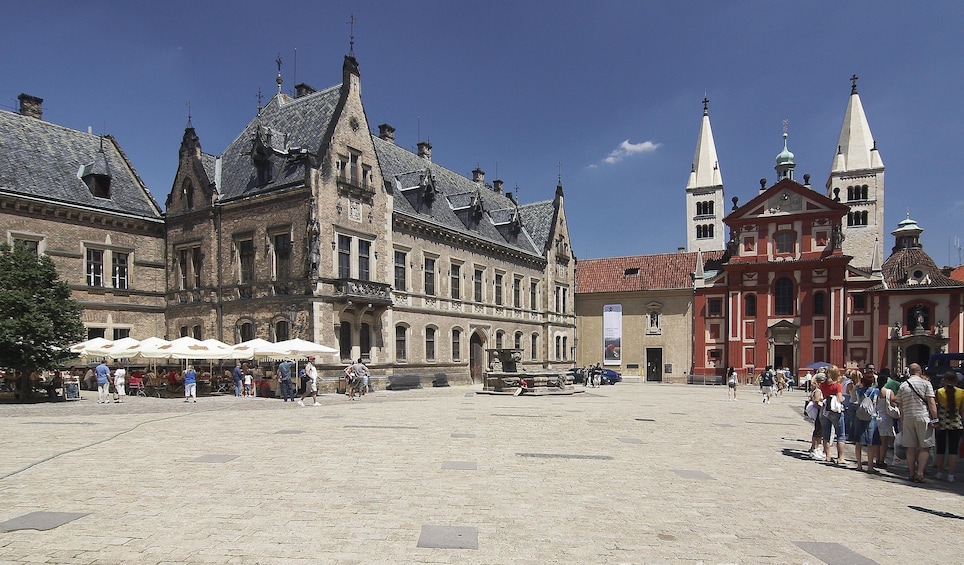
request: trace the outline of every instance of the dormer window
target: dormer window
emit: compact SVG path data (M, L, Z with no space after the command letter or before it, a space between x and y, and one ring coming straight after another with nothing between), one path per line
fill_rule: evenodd
M194 190L192 181L189 179L184 179L182 186L182 194L187 208L194 208Z
M94 197L109 199L110 197L110 186L111 178L109 175L95 174L84 175L83 180L91 193Z
M253 157L253 161L256 169L256 184L259 186L264 186L271 182L272 176L272 165L268 157L257 152Z

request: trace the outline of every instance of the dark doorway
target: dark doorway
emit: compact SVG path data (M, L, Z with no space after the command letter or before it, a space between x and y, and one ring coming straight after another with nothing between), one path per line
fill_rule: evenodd
M646 382L662 382L663 371L663 355L662 348L646 348Z
M472 335L470 342L470 376L472 383L482 382L484 377L484 368L485 364L484 353L484 346L482 337L477 332Z
M918 363L923 368L928 364L931 353L931 348L923 344L917 344L907 347L905 355L905 366L908 366L912 363Z
M794 364L793 353L794 345L774 345L774 368L780 368L787 367L793 370L797 369Z

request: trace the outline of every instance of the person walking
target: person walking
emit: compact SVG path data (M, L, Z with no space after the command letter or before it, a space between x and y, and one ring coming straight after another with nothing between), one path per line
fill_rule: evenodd
M197 377L193 365L188 365L183 374L185 403L190 402L196 403L196 387Z
M126 395L125 381L126 375L126 371L122 365L117 364L114 373L114 385L117 396L114 403L122 403L124 398Z
M289 359L285 359L280 363L278 368L279 374L279 382L281 390L281 394L285 402L291 401L294 402L294 395L292 373L294 363Z
M934 389L928 379L921 374L920 364L913 363L908 367L910 376L899 387L897 399L901 414L901 429L902 443L905 447L908 470L908 480L918 483L924 483L924 474L929 456L929 449L935 445L934 429L939 422Z
M232 376L234 381L235 387L235 397L242 397L243 375L243 370L241 366L240 362L237 362L232 372Z
M941 388L936 391L936 398L939 422L936 432L936 455L937 479L942 479L946 470L946 482L955 482L955 470L957 465L958 451L964 429L964 390L956 387L958 382L957 374L951 369L944 374ZM945 454L947 465L945 470Z
M367 366L363 363L361 358L358 358L356 362L351 367L351 371L354 375L353 382L353 393L359 393L359 396L364 396L367 390L368 386L370 372Z
M734 367L730 366L727 373L728 400L737 401L737 373Z
M95 369L96 379L98 390L98 404L104 404L109 403L110 399L110 370L105 361L102 361Z
M761 387L761 391L763 395L763 403L769 403L771 398L775 375L771 366L767 365L761 377L760 385Z
M304 400L309 393L314 401L314 406L320 407L321 405L317 400L317 382L318 374L314 364L315 356L309 356L305 369L306 388L297 404L300 406L305 406Z

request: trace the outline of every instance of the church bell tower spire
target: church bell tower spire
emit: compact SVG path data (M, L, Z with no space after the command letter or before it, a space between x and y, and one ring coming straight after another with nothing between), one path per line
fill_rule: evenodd
M686 206L687 250L692 252L698 249L705 251L724 250L726 238L723 225L724 208L724 189L714 140L708 113L709 98L703 97L703 114L696 148L686 188Z

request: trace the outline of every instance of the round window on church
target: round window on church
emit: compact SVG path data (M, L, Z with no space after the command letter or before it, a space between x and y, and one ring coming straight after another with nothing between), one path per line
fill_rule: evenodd
M915 279L919 279L923 278L924 274L920 269L913 271L913 276Z

